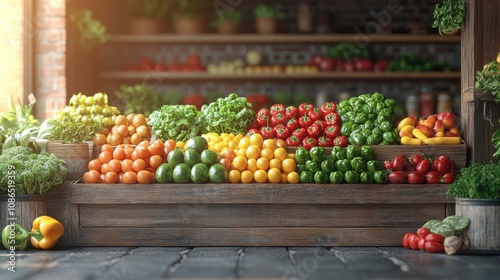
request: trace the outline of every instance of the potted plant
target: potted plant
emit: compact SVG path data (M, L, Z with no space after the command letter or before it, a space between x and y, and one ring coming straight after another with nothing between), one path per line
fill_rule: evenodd
M470 252L487 253L500 252L500 239L496 238L500 235L500 163L491 162L486 164L474 163L466 167L461 169L455 180L449 187L447 194L456 196L456 215L468 217L470 220L470 224L465 233L469 238L471 242Z
M175 22L174 23L175 32L179 34L197 34L205 32L206 22L207 19L205 15L207 9L211 3L210 1L202 0L178 0L175 5L173 9L174 13L173 17Z
M106 43L109 38L109 34L107 33L106 26L103 25L101 21L93 18L93 14L91 10L86 9L84 10L77 11L70 16L70 19L76 29L79 38L79 42L84 50L90 50L99 45Z
M136 34L147 34L162 33L165 29L166 24L164 19L167 12L172 2L171 0L127 0L127 7L132 16L129 22L129 32Z
M255 7L254 11L256 23L256 27L257 33L264 34L272 34L278 32L278 20L284 18L284 15L277 7L264 4L260 4Z
M211 22L211 26L216 28L217 32L221 34L232 34L236 33L243 20L243 12L239 10L231 9L233 10L226 10L214 17Z
M464 0L444 0L440 3L436 4L433 14L434 18L433 28L438 28L439 34L454 34L460 31L464 22L466 13L466 5Z

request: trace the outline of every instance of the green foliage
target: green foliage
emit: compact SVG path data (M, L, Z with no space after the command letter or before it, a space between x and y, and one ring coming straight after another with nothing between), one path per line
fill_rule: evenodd
M147 18L160 19L164 18L167 12L171 5L175 1L167 0L127 0L127 6L132 15L138 17L143 17Z
M65 143L80 143L86 141L91 141L94 135L102 129L101 121L91 121L86 124L82 125L81 118L75 115L64 114L55 118L47 119L42 125L43 130L40 130L40 134L46 135L42 138L52 141L62 141Z
M500 159L500 129L498 130L497 130L493 133L492 138L493 145L496 150L496 152L492 155Z
M269 18L282 19L285 17L284 13L280 11L277 7L263 4L260 4L255 7L254 12L255 16L258 17Z
M433 28L438 28L440 34L461 30L466 14L466 5L464 0L443 0L441 4L436 4L433 14L434 18Z
M93 14L91 10L83 10L73 13L70 17L71 21L75 26L79 35L79 41L83 48L89 50L95 47L95 46L103 44L107 42L109 38L106 28L99 20L93 18Z
M177 0L174 5L172 9L174 18L183 17L192 18L198 15L206 13L213 1L201 0Z
M2 149L19 145L27 146L29 144L30 138L34 138L37 135L40 125L38 121L31 113L33 104L27 105L23 105L19 99L17 106L13 101L13 99L9 97L7 103L9 106L9 111L0 114L0 153Z
M225 22L233 22L237 25L241 24L244 18L244 15L242 11L238 10L237 10L233 8L233 9L224 10L221 14L214 16L214 17L211 22L211 27L215 27Z
M0 193L7 193L10 185L15 185L16 194L46 194L51 188L64 182L66 178L67 170L64 166L64 161L60 160L54 155L43 151L39 154L35 154L29 147L21 146L17 146L4 150L0 158Z
M490 93L494 96L496 101L500 103L500 64L496 61L492 61L485 65L482 71L477 71L476 78L475 87L481 89L485 92Z
M155 91L150 89L143 84L137 84L133 86L122 85L119 90L115 92L116 97L123 103L125 108L121 110L126 115L133 113L141 113L145 115L145 116L149 116L155 109L159 108L159 93Z
M348 61L358 57L361 58L369 58L370 56L368 49L366 47L362 47L354 43L345 42L330 47L327 49L326 56L330 58L342 59Z
M160 109L155 111L150 115L148 124L152 127L152 133L156 134L160 139L164 140L172 139L176 141L186 141L191 138L198 135L201 129L201 124L202 122L199 113L194 105L163 105Z
M491 162L487 164L474 163L467 167L461 169L454 182L449 187L447 194L449 195L453 195L459 198L495 199L500 199L500 163L495 163Z

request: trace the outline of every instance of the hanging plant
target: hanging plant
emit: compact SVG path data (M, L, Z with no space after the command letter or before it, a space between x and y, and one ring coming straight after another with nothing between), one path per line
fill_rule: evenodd
M441 4L436 4L433 15L434 19L433 28L438 28L440 34L452 33L461 29L465 19L466 15L466 5L464 0L443 0Z
M73 13L70 18L72 23L74 24L79 35L79 41L83 48L87 50L91 50L93 48L98 45L103 44L109 39L109 34L107 33L106 26L102 24L99 20L93 18L93 14L91 10L86 9Z

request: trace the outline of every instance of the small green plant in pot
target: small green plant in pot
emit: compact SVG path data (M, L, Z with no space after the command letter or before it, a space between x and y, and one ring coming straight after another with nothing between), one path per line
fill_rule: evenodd
M212 2L204 0L178 0L172 9L173 13L174 23L175 32L181 34L197 34L202 33L205 31L207 19L205 15L207 10L210 6Z
M480 253L500 252L500 240L496 237L500 235L500 164L492 162L486 164L474 163L460 170L460 172L453 183L449 187L447 194L456 196L456 215L468 217L470 220L470 224L465 233L469 238L471 242L470 251Z
M221 11L219 14L215 15L211 22L211 26L216 28L218 33L225 34L232 34L236 33L244 18L243 12L239 10L233 9Z
M461 30L463 24L466 16L466 5L464 0L443 0L440 4L436 4L433 14L434 18L433 28L438 28L439 34L453 34Z
M70 16L70 20L75 27L79 37L79 42L85 50L90 50L99 45L103 44L107 42L109 38L109 34L107 33L106 26L102 24L102 22L94 18L92 10L85 9L74 13Z
M277 7L264 4L260 4L255 7L254 11L256 23L256 27L257 33L266 34L272 34L278 32L278 20L282 19L285 17L284 13L280 11Z
M159 93L155 91L150 89L143 84L138 84L133 86L122 85L119 90L115 92L117 98L123 105L122 112L126 115L133 113L141 113L145 115L145 116L149 116L152 112L160 107Z
M129 29L130 32L136 34L143 34L162 33L165 28L165 17L173 1L169 0L127 0L127 7L132 17L130 20Z

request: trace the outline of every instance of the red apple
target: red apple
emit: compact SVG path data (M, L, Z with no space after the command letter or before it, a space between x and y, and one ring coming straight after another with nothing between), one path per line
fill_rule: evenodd
M319 65L319 69L322 71L333 71L335 68L335 63L333 59L331 58L324 58Z

